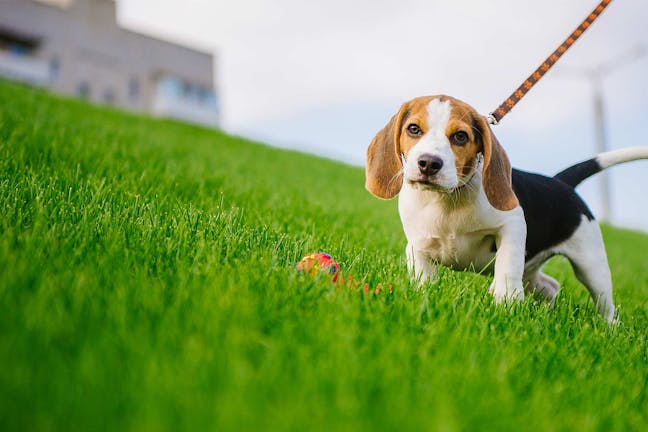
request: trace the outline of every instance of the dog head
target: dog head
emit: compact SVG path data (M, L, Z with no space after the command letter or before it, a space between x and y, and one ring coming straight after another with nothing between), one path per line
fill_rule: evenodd
M447 96L430 96L417 98L405 103L389 122L373 139L367 151L366 176L366 188L379 198L388 199L397 195L405 182L417 189L440 193L454 192L469 182L480 169L483 188L491 205L501 210L509 210L519 205L511 186L511 168L507 157L491 130L485 118L466 103Z

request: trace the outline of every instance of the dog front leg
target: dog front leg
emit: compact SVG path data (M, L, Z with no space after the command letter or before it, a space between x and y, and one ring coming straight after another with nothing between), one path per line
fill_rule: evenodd
M501 303L505 301L520 301L524 299L524 292L522 280L523 276L525 259L526 229L526 225L522 209L519 207L510 211L518 214L512 214L513 217L503 225L498 234L497 239L498 246L496 256L494 278L490 291L494 296L496 302Z
M406 250L407 266L411 279L419 286L421 286L428 281L431 281L435 279L437 275L437 270L436 266L426 254L414 248L413 245L408 243Z

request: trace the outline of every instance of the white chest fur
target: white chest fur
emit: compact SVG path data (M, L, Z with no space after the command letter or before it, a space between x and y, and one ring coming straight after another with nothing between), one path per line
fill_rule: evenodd
M506 221L508 212L499 211L491 206L480 187L473 196L454 200L450 196L430 191L416 189L406 183L401 191L399 198L399 211L409 248L430 260L458 270L470 269L475 271L492 270L495 256L495 247L499 230Z

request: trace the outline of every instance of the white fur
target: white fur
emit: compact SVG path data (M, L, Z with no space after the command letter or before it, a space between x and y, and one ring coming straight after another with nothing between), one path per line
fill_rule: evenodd
M446 129L451 113L450 101L441 102L439 99L434 99L429 102L427 109L428 113L427 123L428 129L413 148L409 152L404 168L404 183L408 183L418 178L420 174L418 164L418 160L421 155L426 154L439 157L443 160L443 166L439 172L435 175L435 182L438 187L442 189L452 189L458 185L458 179L455 167L455 158L449 141L446 135Z
M471 181L462 189L461 196L454 197L448 193L419 189L405 181L399 196L399 213L408 242L406 253L410 273L421 283L435 277L437 263L457 270L492 271L494 261L494 280L490 290L497 301L524 299L522 279L524 268L524 258L526 235L526 225L521 207L508 211L501 211L490 205L481 185L481 167L478 167ZM497 255L491 249L494 241L497 245Z
M617 164L641 159L648 159L648 147L632 147L615 150L599 154L596 159L603 170L604 169Z
M582 284L586 286L601 315L610 323L614 318L615 310L612 295L612 287L611 274L601 233L598 223L583 216L581 223L569 239L554 248L557 253L564 255L570 260L576 276Z

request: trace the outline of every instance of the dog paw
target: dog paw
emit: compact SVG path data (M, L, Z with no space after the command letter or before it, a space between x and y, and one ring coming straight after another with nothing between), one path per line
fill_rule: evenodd
M539 272L531 279L530 279L526 285L525 293L533 296L536 300L543 301L553 306L556 298L560 290L560 283L551 277L543 273Z
M489 289L489 293L493 295L496 303L500 304L505 303L520 302L524 300L524 292L523 288L522 283L505 283L493 281Z

